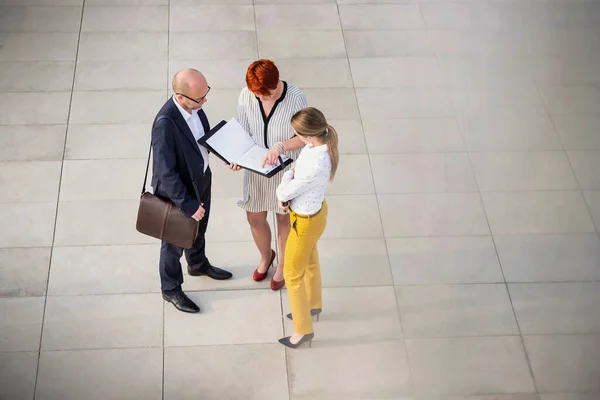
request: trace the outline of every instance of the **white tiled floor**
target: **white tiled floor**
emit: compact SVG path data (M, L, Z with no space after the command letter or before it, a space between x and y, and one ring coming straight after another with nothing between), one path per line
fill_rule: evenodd
M138 399L272 400L598 400L600 391L600 0L0 0L0 400ZM323 110L340 135L341 166L329 196L329 225L320 246L325 303L312 349L286 350L276 340L289 331L287 292L275 293L250 279L258 258L243 212L235 205L241 194L241 175L230 172L215 159L213 201L208 250L211 261L232 271L235 278L224 283L186 276L185 289L204 311L198 315L183 315L161 301L157 268L159 242L135 232L134 222L152 119L169 94L170 77L184 66L203 70L213 88L205 108L212 123L234 116L247 65L258 57L275 59L283 78L302 88L311 104Z

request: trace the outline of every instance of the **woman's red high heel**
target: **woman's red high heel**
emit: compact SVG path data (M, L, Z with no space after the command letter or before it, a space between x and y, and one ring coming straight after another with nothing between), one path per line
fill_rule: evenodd
M257 268L254 272L253 277L254 281L258 282L262 281L267 277L269 269L273 264L276 256L276 254L274 250L272 250L272 253L271 260L268 266L266 271L264 273L260 273Z
M273 277L271 280L271 288L273 291L277 291L281 289L282 289L285 284L285 280L279 281L275 281Z

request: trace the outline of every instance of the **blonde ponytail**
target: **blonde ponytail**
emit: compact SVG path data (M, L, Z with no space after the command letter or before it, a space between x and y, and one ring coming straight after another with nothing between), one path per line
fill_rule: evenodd
M332 166L331 167L330 180L333 180L339 164L338 135L336 131L327 121L323 113L319 110L313 107L307 107L295 113L291 120L291 124L296 133L302 136L318 137L322 139L325 144L327 144Z
M339 164L339 155L338 144L339 140L337 132L333 126L327 124L327 130L325 136L325 143L327 144L332 166L331 171L330 180L333 181Z

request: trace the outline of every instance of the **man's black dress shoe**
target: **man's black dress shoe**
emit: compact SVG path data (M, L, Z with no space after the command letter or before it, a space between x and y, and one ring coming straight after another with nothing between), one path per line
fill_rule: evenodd
M181 292L174 294L167 294L163 291L162 296L164 300L173 304L178 310L189 313L199 313L200 309L185 293Z
M188 274L191 276L207 276L213 279L218 280L224 280L229 279L233 276L231 273L222 269L212 266L199 270L192 270L188 265Z

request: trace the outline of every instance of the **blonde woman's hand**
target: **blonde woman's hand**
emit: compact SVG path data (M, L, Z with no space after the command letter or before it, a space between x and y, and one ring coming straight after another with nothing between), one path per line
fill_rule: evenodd
M278 204L280 208L287 212L289 211L290 202L282 202L278 200Z

